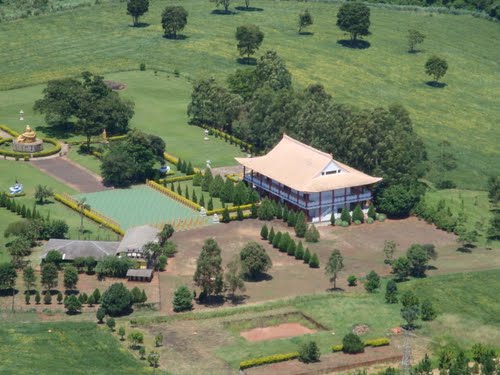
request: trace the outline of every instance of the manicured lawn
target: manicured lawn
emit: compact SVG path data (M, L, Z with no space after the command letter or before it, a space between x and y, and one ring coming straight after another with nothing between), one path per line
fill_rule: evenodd
M123 229L146 224L157 224L182 220L197 220L201 217L198 212L144 185L140 185L127 189L116 189L93 193L76 195L76 198L86 197L91 207L119 223Z
M306 7L299 1L276 2L254 1L251 6L263 8L263 12L242 12L229 16L209 14L214 8L213 3L190 0L183 3L189 13L188 25L183 32L187 39L174 41L164 39L159 21L161 10L172 1L163 0L153 2L148 13L140 20L150 25L142 28L129 27L131 20L125 11L125 4L117 3L0 24L0 37L6 47L0 53L2 82L0 88L6 89L45 82L50 79L77 74L84 70L102 73L138 69L140 62L146 62L148 72L143 75L145 82L154 69L170 71L179 70L181 75L196 79L214 76L222 81L238 67L234 36L236 26L247 23L257 24L266 35L259 54L268 49L275 49L285 59L299 87L319 81L338 101L372 107L399 102L409 109L418 133L423 136L433 156L439 140L448 139L452 144L452 152L457 155L459 168L450 175L461 187L472 188L484 187L487 175L500 167L499 151L497 147L498 129L494 126L500 116L500 110L494 98L500 97L497 64L500 58L500 30L495 23L471 17L419 12L409 12L372 8L370 48L357 51L343 47L336 41L346 37L335 25L336 4L314 3L306 5L313 15L315 23L310 30L315 35L303 36L297 34L297 14ZM184 82L176 86L165 82L163 88L171 87L177 98L163 94L161 89L144 86L143 91L151 91L154 100L144 97L144 103L137 102L137 122L145 129L166 129L162 134L177 153L194 158L189 154L203 143L201 133L187 144L178 143L177 132L167 128L185 114L190 85ZM423 65L430 54L438 54L449 62L449 70L443 81L448 85L442 89L431 88L425 84L430 78L425 75ZM11 122L21 108L30 111L33 101L11 91L0 94L0 122ZM427 35L420 54L408 54L406 34L409 28L416 28ZM158 113L162 107L179 107L179 112L163 115L139 115L141 106ZM200 158L216 159L213 152L200 152ZM156 116L163 121L146 121ZM42 86L32 89L41 93Z
M157 135L163 138L167 146L166 151L185 160L192 162L194 166L204 168L207 160L211 160L212 168L236 164L234 157L246 155L238 148L215 137L210 137L210 141L204 141L204 130L196 126L187 125L188 120L186 110L191 91L191 85L188 80L163 73L133 71L105 75L106 79L123 82L127 85L126 89L119 92L122 97L132 99L135 104L135 114L130 125L148 133ZM45 126L44 117L34 113L32 109L34 101L41 97L44 86L39 85L20 89L0 92L0 100L3 104L0 108L0 123L5 123L17 131L22 132L27 123L32 124L41 135L46 134L57 138L74 139L84 139L70 134L53 133ZM73 146L68 157L100 175L99 165L101 163L92 156L78 154L79 146ZM25 113L25 121L19 121L18 113L21 108Z
M14 324L4 323L0 328L0 355L3 359L0 363L0 373L5 375L30 374L104 374L148 374L152 372L144 362L139 361L122 348L117 338L111 336L108 329L100 328L94 323L49 322L47 323Z
M194 187L193 186L192 181L183 181L174 183L174 191L177 192L178 185L180 185L182 191L182 195L185 196L185 190L187 186L189 195L192 200L193 190L194 189L199 204L202 194L203 194L205 204L204 208L208 209L207 206L210 199L210 196L208 192L202 192L201 187L199 186ZM212 198L213 204L213 209L223 208L220 198ZM233 203L228 203L226 207L231 207ZM171 184L167 184L167 188L171 188Z
M31 211L35 203L34 191L37 184L51 186L54 192L73 194L74 190L41 172L29 163L22 161L17 162L13 161L0 160L0 191L6 191L14 184L16 180L23 184L26 195L27 196L16 198L16 203L25 204ZM90 220L84 219L85 233L82 235L79 230L80 226L80 217L77 213L51 198L48 203L36 206L36 210L40 212L44 218L49 214L51 219L61 219L66 221L70 228L69 237L74 239L83 238L95 239L99 233L101 239L107 238L116 239L115 235L105 229L100 229L99 226ZM21 220L21 217L14 214L4 208L0 208L0 260L5 260L8 256L5 249L5 243L9 240L3 237L3 233L10 222Z
M79 152L78 146L72 146L68 154L67 153L68 158L81 165L87 169L98 175L102 174L101 173L100 168L101 162L98 158L92 155L84 154Z

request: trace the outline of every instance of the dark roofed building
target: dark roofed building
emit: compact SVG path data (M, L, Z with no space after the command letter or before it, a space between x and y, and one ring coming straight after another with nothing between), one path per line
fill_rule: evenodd
M152 280L153 274L153 270L151 269L129 269L126 275L128 279L128 281L145 281L149 282Z
M43 261L50 250L56 250L62 254L62 259L70 261L78 257L87 257L91 256L98 260L106 256L110 255L115 256L120 243L121 242L113 241L99 241L77 240L55 239L51 239L45 244L41 258Z

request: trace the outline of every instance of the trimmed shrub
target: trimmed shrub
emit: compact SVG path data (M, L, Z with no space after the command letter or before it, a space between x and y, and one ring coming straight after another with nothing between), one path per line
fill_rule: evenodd
M264 220L268 221L274 219L274 208L272 203L273 202L266 198L264 198L261 203L258 209L258 216L259 220Z
M181 285L176 289L174 293L173 304L173 310L176 312L186 311L192 309L193 305L192 301L194 297L193 293L189 290L187 286Z
M372 218L370 219L374 220L376 219L376 215L375 206L372 204L370 204L367 214L368 218Z
M273 248L278 248L279 246L280 241L281 243L282 234L281 232L277 232L274 236L272 244Z
M353 333L348 333L343 339L342 351L345 353L352 354L360 353L364 352L364 344L360 338L359 337L359 336Z
M350 216L349 210L345 205L343 209L342 208L341 216L340 218L342 222L347 222L349 225L351 222L351 214Z
M269 232L268 237L268 242L271 244L273 244L273 242L275 235L274 228L273 226Z
M290 227L295 227L296 222L297 218L297 213L293 212L295 211L290 211L288 215L287 225Z
M302 241L299 241L299 242L297 246L294 254L296 259L301 260L304 258L304 250L303 246Z
M348 227L350 224L348 222L344 221L343 220L341 226L344 227Z
M278 244L278 248L280 252L287 252L287 251L289 244L292 240L288 232L284 232L282 235Z
M386 288L385 299L387 303L393 304L398 302L398 296L397 298L398 291L396 282L393 280L389 280L387 284L386 283Z
M331 348L333 353L334 352L339 352L343 350L343 346L340 344L338 345L333 345Z
M369 346L370 347L375 347L386 346L390 344L390 342L389 338L376 338L378 339L366 340L364 343L365 347Z
M299 354L298 359L300 362L307 363L318 362L320 357L320 352L316 342L312 341L309 341L309 342L301 344L299 350Z
M366 221L368 225L369 224L373 224L374 223L374 219L372 217L368 217Z
M426 299L422 301L421 306L421 317L423 321L431 321L435 319L437 315L437 314L433 306L431 301L428 299Z
M380 222L384 222L386 219L387 218L385 214L376 214L376 219Z
M352 219L356 224L356 221L359 221L361 223L365 222L364 221L364 214L359 203L358 203L353 211L352 215Z
M291 239L288 244L287 251L287 255L291 256L295 256L296 248L297 247L293 239Z
M299 357L299 352L291 352L293 353L278 354L270 356L253 359L247 360L240 362L240 369L242 370L253 367L268 364L276 363L295 359Z
M359 225L363 223L362 222L358 220L355 220L354 223L355 225Z
M356 286L357 284L357 279L355 275L350 275L350 277L349 275L347 279L348 285L349 286Z
M309 261L309 267L312 268L319 268L319 259L316 253L314 253L311 257Z
M305 216L304 212L301 211L297 216L294 227L295 231L297 237L302 238L304 238L305 235L307 230L307 225Z
M309 250L310 249L306 248L303 258L304 263L309 264L310 258L311 260L311 255Z
M260 235L263 240L267 240L268 238L268 229L266 225L264 224L261 229Z
M307 231L305 235L305 240L306 242L315 243L319 242L320 236L319 232L314 224L312 224Z
M376 291L380 286L380 277L376 272L372 270L366 277L365 285L365 289L370 293L372 293Z

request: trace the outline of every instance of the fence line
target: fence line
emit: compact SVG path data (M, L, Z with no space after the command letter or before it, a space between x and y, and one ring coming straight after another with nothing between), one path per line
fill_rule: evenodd
M90 212L97 217L117 227L121 227L119 226L121 225L114 220L110 218L98 211L91 207L85 209ZM61 193L60 195L64 198L68 200L78 206L79 202L74 198L68 194L66 193Z

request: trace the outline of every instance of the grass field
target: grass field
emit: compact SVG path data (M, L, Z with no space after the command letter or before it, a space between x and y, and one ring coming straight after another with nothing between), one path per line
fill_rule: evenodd
M57 322L43 323L17 324L4 323L0 328L0 355L3 359L0 363L0 373L5 375L26 374L54 375L63 374L84 374L88 375L109 374L149 374L153 372L145 363L137 360L121 347L116 337L112 337L105 328L98 328L95 323Z
M151 71L142 72L136 71L105 75L107 79L123 82L127 85L127 89L120 92L123 97L132 99L135 103L135 114L131 123L131 127L136 127L148 133L160 136L165 140L168 152L185 160L191 161L195 166L204 168L207 160L211 160L212 167L217 167L236 164L234 157L245 155L240 149L212 136L209 141L204 141L204 130L198 127L188 125L186 110L191 91L191 84L185 79L162 73L155 74ZM20 89L5 91L0 91L0 123L5 123L17 131L22 132L27 123L35 126L38 132L42 135L48 132L50 136L61 137L61 134L52 134L45 127L43 117L32 112L33 102L42 96L43 85ZM73 146L68 157L93 171L100 174L99 166L100 162L93 157L78 154L78 146ZM21 122L18 118L19 109L24 109L26 121ZM69 140L79 138L70 134Z
M27 196L16 198L16 203L25 204L28 208L32 209L35 202L33 195L36 185L40 184L50 186L56 192L60 193L65 192L69 194L75 194L74 190L41 172L30 164L22 161L17 162L13 161L0 160L0 187L1 191L7 191L9 187L13 185L16 179L23 184L26 195ZM69 238L90 238L95 239L99 231L100 239L116 239L116 235L105 229L99 229L99 226L90 220L84 219L84 224L86 231L83 235L79 232L80 222L80 216L70 209L55 201L51 198L48 203L41 205L37 205L37 209L44 218L49 212L52 219L64 219L70 227ZM8 260L8 256L5 249L5 244L8 239L3 238L3 233L10 222L21 220L21 217L14 214L4 208L0 208L0 261Z
M149 187L143 186L137 186L127 189L116 189L93 193L76 195L76 198L86 197L89 205L96 210L118 222L123 229L127 229L134 226L177 221L180 220L198 219L200 216L198 212L183 205Z
M498 248L500 245L500 241L494 241L487 243L486 233L492 214L490 210L491 206L488 197L488 193L483 191L472 191L456 189L450 190L428 190L425 197L427 203L435 207L440 200L444 200L454 215L457 215L463 209L466 214L467 220L467 227L478 230L480 235L478 239L478 244L484 246L486 245L493 248Z
M330 352L331 345L340 343L343 336L359 323L369 325L369 331L363 335L363 339L382 337L388 335L390 329L404 323L400 315L400 304L385 304L384 295L385 280L380 291L374 294L339 293L300 297L237 308L178 315L172 318L162 317L167 323L146 323L147 331L153 335L161 331L165 337L171 337L169 344L162 348L164 364L169 368L175 363L179 373L202 373L201 368L207 371L207 366L220 366L224 362L235 368L241 360L280 353L295 351L300 343L312 339L317 342L323 354ZM418 322L419 328L415 331L414 350L422 355L446 345L468 348L477 341L497 347L500 340L499 326L500 306L495 293L500 286L500 270L437 276L415 280L398 285L401 291L408 289L414 290L420 297L429 298L440 313L434 322ZM271 315L289 314L294 312L304 313L328 329L314 334L270 341L250 342L240 337L239 332L244 328L240 323L252 318L257 326L262 326L259 322ZM189 362L188 358L191 353L197 353L204 361ZM218 364L214 362L213 353L221 360ZM481 311L477 306L489 306Z
M234 36L236 27L245 23L256 23L264 32L266 37L260 51L273 48L285 59L299 86L320 81L338 101L370 107L400 102L409 109L419 134L423 136L433 156L438 141L448 138L459 161L459 168L450 175L462 188L483 188L487 176L500 168L499 150L496 146L500 137L495 125L500 113L494 98L500 96L498 72L500 30L495 23L467 16L406 12L372 8L370 49L354 50L343 47L335 42L345 37L334 24L337 4L312 3L307 5L315 19L312 36L297 35L296 18L305 5L299 2L274 2L255 1L252 6L264 8L262 12L239 12L230 16L212 15L213 3L190 0L182 4L189 12L188 24L183 33L187 39L174 41L162 38L162 31L158 21L161 11L170 1L152 2L149 13L142 19L149 27L132 28L123 3L102 5L98 7L4 23L0 25L0 39L5 48L0 51L2 81L0 88L5 89L44 82L53 78L77 74L83 70L102 72L136 69L144 61L148 69L179 70L181 74L193 78L215 76L221 80L238 67ZM443 81L448 85L442 89L430 88L424 83L430 79L424 73L423 65L429 55L435 53L447 58L450 68ZM406 30L415 27L427 35L420 54L407 54ZM173 88L179 100L174 105L186 108L189 85L185 82ZM189 153L194 143L176 146L176 135L164 134L171 146ZM170 98L158 95L148 108L172 105ZM143 128L158 128L159 121L144 121ZM9 97L14 93L2 93L0 99L9 108ZM17 116L20 106L10 107L9 116ZM181 112L162 117L167 123ZM5 121L4 113L0 113L0 121ZM139 114L135 120L143 122Z

